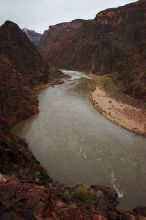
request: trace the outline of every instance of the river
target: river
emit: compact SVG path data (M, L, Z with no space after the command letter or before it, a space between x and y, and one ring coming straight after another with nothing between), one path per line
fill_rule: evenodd
M27 141L32 152L53 179L60 182L71 185L80 183L88 185L95 184L100 184L115 187L121 197L120 207L125 209L129 208L133 208L139 205L146 205L146 138L131 133L110 122L95 110L89 99L89 94L93 86L93 81L88 77L82 73L74 71L66 71L64 72L72 77L66 83L47 88L42 91L39 96L40 108L40 113L33 117L18 124L13 128L12 133L23 138Z

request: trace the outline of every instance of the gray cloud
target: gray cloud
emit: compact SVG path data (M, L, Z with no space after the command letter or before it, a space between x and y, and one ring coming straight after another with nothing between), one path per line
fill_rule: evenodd
M0 25L4 23L7 19L15 22L22 28L26 27L30 29L33 29L39 32L43 32L44 30L48 29L48 26L54 24L66 21L69 21L78 18L87 19L94 18L98 12L107 8L115 7L126 4L131 2L135 2L137 0L81 0L0 0Z

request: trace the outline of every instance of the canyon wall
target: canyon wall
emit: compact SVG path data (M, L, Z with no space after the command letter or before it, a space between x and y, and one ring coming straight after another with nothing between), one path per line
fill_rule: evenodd
M18 121L28 117L38 112L38 102L32 91L34 87L52 80L53 77L57 77L57 75L61 75L60 71L55 70L51 67L45 62L36 48L22 31L15 23L6 20L5 24L0 27L0 117L0 128L3 127L3 129L9 128Z
M61 72L50 66L44 61L39 52L23 31L14 23L10 21L6 21L5 24L0 27L0 156L0 183L2 179L1 173L9 175L14 175L26 181L36 181L41 183L45 183L49 178L44 170L33 156L29 150L27 144L21 139L17 137L12 136L9 131L16 123L33 115L39 112L37 96L34 89L38 86L42 86L46 83L52 83L62 79L63 75ZM0 199L0 217L1 215L1 206L2 202ZM0 219L10 219L8 217ZM38 175L34 175L37 171Z
M59 24L51 27L44 34L41 39L39 47L41 53L45 59L58 68L65 69L87 71L87 72L91 71L95 74L107 74L111 73L116 75L116 81L122 83L125 87L126 92L129 93L138 98L142 98L146 101L146 61L145 63L146 54L146 1L144 0L114 9L108 9L97 14L93 20L75 20L71 22Z

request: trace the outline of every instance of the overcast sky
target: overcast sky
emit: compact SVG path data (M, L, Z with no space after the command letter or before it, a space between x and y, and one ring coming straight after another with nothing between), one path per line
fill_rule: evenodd
M79 18L84 19L89 19L94 18L97 13L102 10L108 8L115 7L126 4L131 2L135 2L137 0L0 0L0 25L4 23L6 20L10 20L18 24L22 28L34 29L36 31L42 33L47 29L49 25L51 25Z

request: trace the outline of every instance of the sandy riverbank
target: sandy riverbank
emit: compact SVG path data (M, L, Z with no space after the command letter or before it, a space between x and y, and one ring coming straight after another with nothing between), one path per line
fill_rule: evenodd
M145 136L146 136L146 109L143 104L139 104L139 106L132 105L131 99L129 103L128 104L128 100L124 101L120 99L118 99L112 94L107 92L103 87L98 85L95 90L94 90L90 96L90 99L93 104L98 111L102 114L109 120L132 132Z

